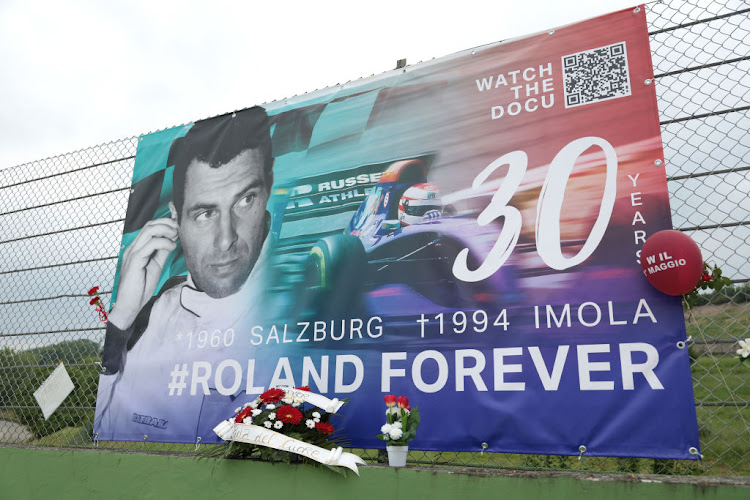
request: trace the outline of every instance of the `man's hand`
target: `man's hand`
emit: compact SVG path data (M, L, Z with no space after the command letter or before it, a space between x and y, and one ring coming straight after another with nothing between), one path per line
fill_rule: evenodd
M130 328L142 307L149 301L153 294L160 277L163 266L170 252L175 249L178 232L177 222L173 219L163 218L150 221L146 223L132 243L123 253L119 282L115 304L109 316L109 321L122 331Z

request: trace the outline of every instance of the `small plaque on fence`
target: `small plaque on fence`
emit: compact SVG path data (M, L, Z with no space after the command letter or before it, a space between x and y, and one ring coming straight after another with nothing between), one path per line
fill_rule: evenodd
M74 388L74 385L62 362L60 362L50 375L34 393L34 396L38 403L43 413L45 420L48 420L50 416L60 405L71 392Z

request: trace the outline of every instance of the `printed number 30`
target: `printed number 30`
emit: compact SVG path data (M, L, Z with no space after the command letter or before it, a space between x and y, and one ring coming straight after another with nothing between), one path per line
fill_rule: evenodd
M537 204L536 237L537 251L546 265L555 270L563 270L580 264L595 251L604 235L612 213L616 196L617 157L614 149L606 140L596 137L584 137L569 143L556 155L551 164ZM489 204L476 219L479 226L486 226L500 217L504 218L502 229L493 247L482 264L475 271L468 268L469 249L465 248L459 252L453 266L453 275L464 282L476 282L487 278L500 269L515 248L521 231L522 223L521 215L517 208L506 205L518 189L528 164L528 157L524 151L513 151L498 158L477 175L472 184L474 189L479 189L494 171L504 165L508 165L508 172L502 184L494 194ZM584 245L576 255L568 258L563 255L560 237L560 217L567 182L579 156L591 146L598 146L604 151L606 162L606 180L598 217Z

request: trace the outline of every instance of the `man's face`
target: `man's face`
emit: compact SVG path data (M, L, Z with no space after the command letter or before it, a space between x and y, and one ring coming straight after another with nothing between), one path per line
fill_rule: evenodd
M179 225L179 232L188 270L197 286L212 298L222 298L236 293L246 281L259 256L266 234L265 215L273 174L265 175L263 165L263 157L259 150L248 149L218 168L212 168L206 163L193 160L187 168L184 191L184 200Z

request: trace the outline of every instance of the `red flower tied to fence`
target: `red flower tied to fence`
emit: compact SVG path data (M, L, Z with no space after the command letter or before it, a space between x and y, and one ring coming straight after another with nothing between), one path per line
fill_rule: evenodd
M108 321L108 316L103 302L100 296L98 286L95 286L88 290L88 296L92 297L89 303L91 306L95 305L100 321L107 323Z

